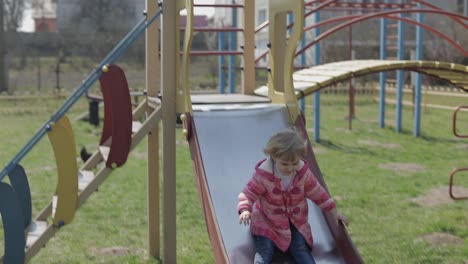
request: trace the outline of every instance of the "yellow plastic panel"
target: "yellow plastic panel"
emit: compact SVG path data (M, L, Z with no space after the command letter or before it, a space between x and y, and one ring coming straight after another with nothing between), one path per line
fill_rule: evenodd
M296 48L303 34L304 16L304 0L291 0L287 1L281 0L271 0L269 3L269 17L270 23L269 36L271 45L270 50L270 68L271 70L268 82L270 99L275 103L285 103L287 107L290 116L291 122L295 122L300 113L297 100L294 91L292 73L293 75L293 65ZM286 43L286 47L283 47L283 42L282 38L286 36L286 13L292 12L294 20L294 24L288 39ZM282 98L276 88L281 87L284 91ZM284 65L277 65L284 61Z
M190 52L192 44L194 26L193 21L194 14L193 11L193 0L185 0L185 8L187 13L186 18L186 25L184 39L181 77L178 89L180 90L177 94L177 112L180 113L187 112L192 113L192 106L190 94L191 94L191 90L189 86L189 76L190 56Z
M59 226L70 223L74 216L78 199L78 168L76 160L76 147L73 132L68 118L64 116L56 123L51 125L51 129L48 134L48 136L52 145L57 165L58 181L56 193L57 197L57 205L53 221L54 224Z

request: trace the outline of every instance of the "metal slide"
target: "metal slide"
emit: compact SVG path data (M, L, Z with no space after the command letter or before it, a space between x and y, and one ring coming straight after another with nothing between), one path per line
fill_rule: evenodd
M188 137L201 200L208 230L217 263L253 263L254 246L249 227L239 224L237 210L237 196L253 174L255 164L264 157L263 149L267 141L274 133L287 128L291 126L286 108L282 105L268 104L254 104L250 105L194 105L193 117L188 117L187 123ZM359 263L360 258L351 241L341 238L339 243L336 242L320 209L309 201L309 222L311 223L314 239L313 255L317 263L321 264L330 263ZM348 241L344 248L351 253L338 250L338 245L344 241ZM313 153L310 149L312 160L307 160L312 167L316 163ZM342 257L352 255L359 261L349 261L349 257ZM313 172L321 174L316 167ZM280 263L295 263L292 260Z

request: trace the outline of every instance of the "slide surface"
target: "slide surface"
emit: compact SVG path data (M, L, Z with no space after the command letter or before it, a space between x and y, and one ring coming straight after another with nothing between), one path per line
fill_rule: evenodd
M194 110L190 143L201 198L215 257L217 263L252 263L255 250L249 227L239 224L236 208L238 195L253 174L255 163L264 158L263 149L268 139L275 133L291 126L288 117L288 113L284 106L271 104L258 104L248 106L224 105L213 105L210 109L209 105L203 105L203 111ZM317 263L348 263L338 249L324 216L319 208L309 201L309 221L312 227L314 242L313 254ZM312 167L317 161L309 161ZM354 248L351 244L348 248ZM312 171L319 171L318 168Z

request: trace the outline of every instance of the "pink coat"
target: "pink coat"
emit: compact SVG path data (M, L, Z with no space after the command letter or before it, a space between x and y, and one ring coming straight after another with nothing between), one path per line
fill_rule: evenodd
M304 237L311 249L313 242L311 227L308 222L308 210L307 197L311 200L320 208L325 211L329 211L336 207L335 203L325 190L318 182L309 168L306 160L301 162L291 185L284 191L282 191L281 181L273 174L273 164L272 160L268 158L259 162L255 168L255 173L242 192L238 196L238 204L237 208L239 212L245 209L251 212L251 230L252 234L266 237L272 240L280 250L285 251L289 248L291 237L289 222L291 222Z

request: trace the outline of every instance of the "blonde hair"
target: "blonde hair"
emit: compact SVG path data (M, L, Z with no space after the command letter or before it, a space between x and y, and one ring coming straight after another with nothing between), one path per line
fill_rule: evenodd
M264 152L267 156L268 155L273 158L278 158L286 160L291 161L298 157L303 158L307 152L307 143L305 139L294 130L289 129L277 133L270 138L265 147Z

